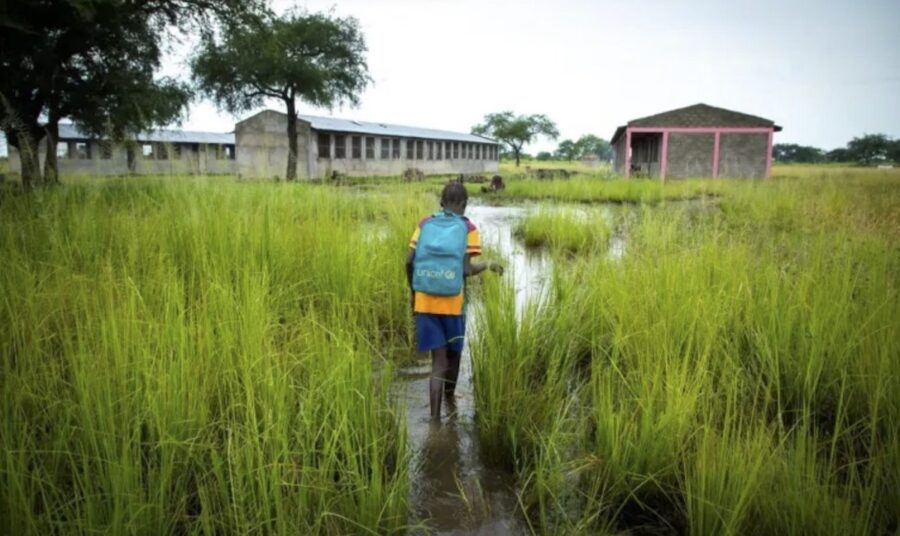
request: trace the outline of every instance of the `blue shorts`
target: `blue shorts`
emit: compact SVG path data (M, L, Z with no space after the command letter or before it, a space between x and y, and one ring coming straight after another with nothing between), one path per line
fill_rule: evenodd
M461 352L464 344L465 328L465 315L442 315L426 313L415 313L415 320L417 348L421 352L431 351L446 346L452 351Z

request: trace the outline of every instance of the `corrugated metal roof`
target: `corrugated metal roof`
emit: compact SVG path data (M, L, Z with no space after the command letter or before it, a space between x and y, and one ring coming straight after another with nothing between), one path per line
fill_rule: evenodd
M336 118L305 115L298 115L299 118L310 123L312 128L316 130L365 134L379 136L386 136L468 142L477 143L497 143L494 140L481 136L456 132L382 123L360 121Z
M139 142L191 143L224 144L235 144L235 133L220 133L174 130L164 129L140 132L135 138ZM59 124L59 139L87 139L92 138L72 124Z

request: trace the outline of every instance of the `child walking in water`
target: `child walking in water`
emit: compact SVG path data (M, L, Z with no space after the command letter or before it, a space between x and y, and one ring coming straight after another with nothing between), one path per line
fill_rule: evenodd
M406 272L412 295L412 303L415 319L417 347L420 352L430 351L432 355L432 374L430 382L430 411L432 420L440 420L442 398L446 396L448 405L454 405L454 393L458 376L465 335L465 291L464 278L488 270L503 274L503 267L495 262L473 263L471 258L481 254L482 247L479 234L474 224L464 216L469 195L461 183L446 184L441 195L441 211L420 221L411 238L406 263Z

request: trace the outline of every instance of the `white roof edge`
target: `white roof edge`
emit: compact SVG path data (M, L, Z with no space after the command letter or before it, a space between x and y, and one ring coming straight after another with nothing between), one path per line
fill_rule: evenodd
M303 114L299 114L298 119L308 123L312 129L317 130L335 132L344 132L352 134L363 134L375 136L383 136L427 139L447 141L498 144L496 140L475 134L393 124L381 122L365 121ZM240 122L244 122L257 115L265 113L275 113L285 117L285 113L269 109L265 109Z
M221 144L235 144L235 132L221 133L197 131L189 131L169 129L155 129L141 132L134 136L134 140L140 142L198 143ZM59 128L59 139L96 139L96 137L87 135L71 123L60 123Z

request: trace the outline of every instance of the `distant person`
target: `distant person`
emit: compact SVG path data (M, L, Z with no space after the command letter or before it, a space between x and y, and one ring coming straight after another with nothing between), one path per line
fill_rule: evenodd
M479 234L475 226L464 214L467 206L468 194L463 184L455 182L445 185L441 195L442 210L420 221L409 242L409 251L406 261L406 272L412 294L411 301L415 318L417 348L421 352L431 351L432 355L432 376L430 382L430 411L432 420L440 420L442 397L446 396L449 405L455 405L454 394L459 371L465 333L465 278L489 270L502 274L504 268L497 262L472 263L471 258L481 254L482 248Z

